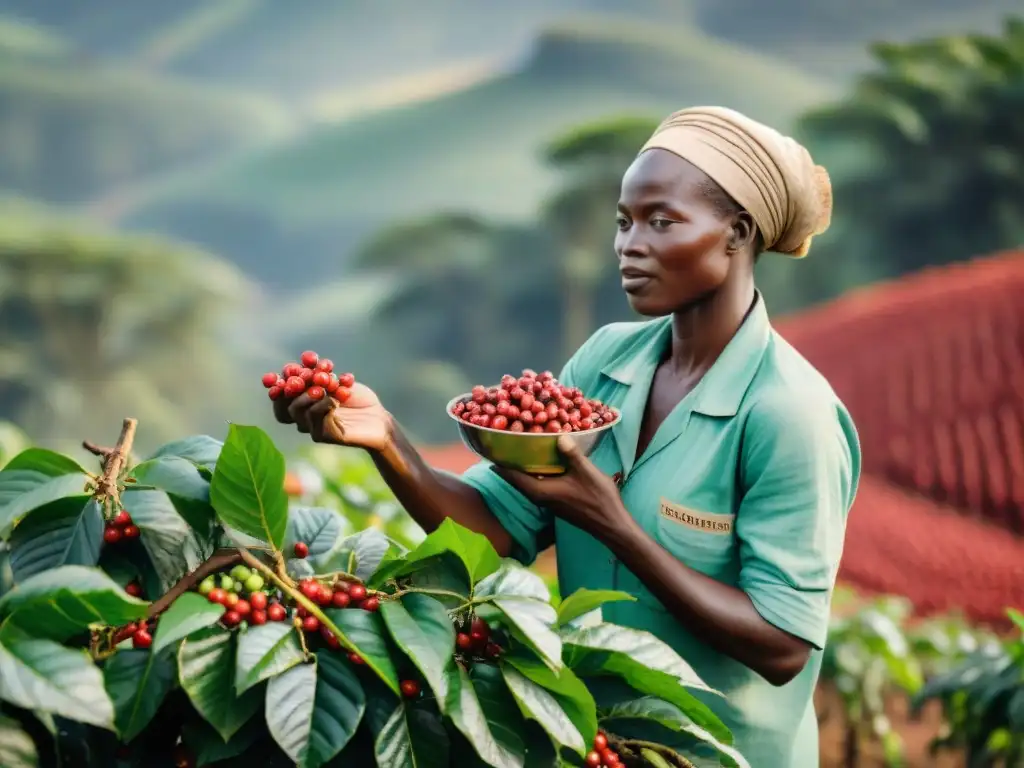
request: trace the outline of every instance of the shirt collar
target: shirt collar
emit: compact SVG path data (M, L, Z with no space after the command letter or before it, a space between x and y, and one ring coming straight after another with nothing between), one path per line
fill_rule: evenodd
M710 416L730 417L735 415L759 367L769 340L771 327L762 295L756 290L755 305L716 361L704 376L695 392L694 411ZM603 374L626 386L649 381L649 373L658 363L671 334L671 315L653 322L648 333L640 334L601 369Z

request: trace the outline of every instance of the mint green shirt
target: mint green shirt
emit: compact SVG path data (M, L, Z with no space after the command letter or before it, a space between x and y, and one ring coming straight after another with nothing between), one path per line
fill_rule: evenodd
M560 380L620 409L622 417L590 457L608 475L623 473L622 501L645 532L687 566L744 591L766 621L808 642L814 649L804 670L787 685L776 688L746 666L712 649L675 620L653 594L596 539L533 504L481 462L462 477L479 492L514 540L514 557L529 564L554 527L560 589L566 596L579 588L624 590L638 597L636 602L605 604L604 620L651 632L674 648L707 683L727 696L700 696L732 730L736 745L756 768L809 768L818 764L818 732L812 701L827 633L831 597L842 551L847 517L858 484L861 462L859 442L850 416L825 379L772 329L760 294L755 307L703 380L668 416L641 457L633 459L653 374L671 338L671 318L609 325L598 330L566 364Z

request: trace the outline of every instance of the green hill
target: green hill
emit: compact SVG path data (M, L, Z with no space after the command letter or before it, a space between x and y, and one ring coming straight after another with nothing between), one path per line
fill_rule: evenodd
M21 56L3 63L0 73L0 186L53 202L78 202L111 186L125 183L179 164L210 158L225 150L286 134L292 120L273 100L218 88L195 85L168 77L92 63L75 57L41 62Z
M544 32L521 69L427 102L386 110L322 129L270 150L172 185L127 218L129 224L167 231L205 244L237 261L258 278L293 284L313 276L337 274L339 262L358 239L387 222L444 208L457 208L508 218L532 216L553 181L538 159L538 149L550 136L584 121L622 112L643 113L657 117L686 104L718 102L785 127L801 111L831 96L830 88L813 78L766 58L686 29L590 20L564 24ZM309 273L300 276L292 259L299 254Z

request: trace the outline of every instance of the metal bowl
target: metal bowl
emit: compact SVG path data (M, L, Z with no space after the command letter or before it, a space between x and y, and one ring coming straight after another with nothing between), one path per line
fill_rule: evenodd
M471 393L465 393L452 399L446 406L446 412L457 424L461 438L465 445L477 455L499 466L522 471L534 475L561 475L568 469L564 455L557 448L557 440L561 434L567 435L577 444L584 455L589 457L607 432L618 423L621 416L616 409L612 409L617 417L615 421L585 431L565 433L546 433L512 432L473 425L452 414L452 408L459 402L471 399Z

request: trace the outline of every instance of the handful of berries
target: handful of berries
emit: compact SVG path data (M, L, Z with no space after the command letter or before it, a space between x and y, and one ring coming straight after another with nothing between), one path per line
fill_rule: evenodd
M268 372L261 378L271 400L276 400L282 397L293 399L305 393L313 400L320 400L329 395L340 403L345 403L350 397L355 378L351 373L335 374L332 360L321 358L315 351L305 351L300 358L301 362L290 362L283 367L281 373Z
M562 386L549 370L539 374L530 369L524 369L519 377L508 374L503 376L499 385L490 387L479 385L473 388L470 397L456 402L452 407L452 415L473 425L497 430L521 433L550 433L586 431L616 421L617 413L599 400L585 398L580 388Z

